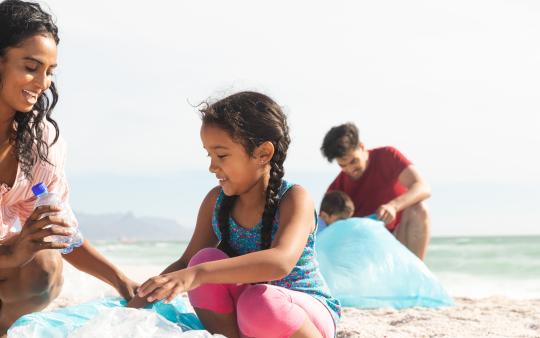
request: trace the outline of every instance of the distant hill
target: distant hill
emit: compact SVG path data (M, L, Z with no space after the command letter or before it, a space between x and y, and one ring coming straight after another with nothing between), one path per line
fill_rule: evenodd
M129 212L128 213L94 214L76 213L83 235L90 240L100 240L155 241L188 241L191 237L193 229L180 225L174 220L162 218L146 217L136 217L133 213Z

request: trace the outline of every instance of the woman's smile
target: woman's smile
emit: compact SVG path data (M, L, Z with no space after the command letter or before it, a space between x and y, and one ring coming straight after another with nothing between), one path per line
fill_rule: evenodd
M28 104L33 105L37 103L38 98L40 94L39 92L34 92L26 89L22 91L23 95L23 96Z

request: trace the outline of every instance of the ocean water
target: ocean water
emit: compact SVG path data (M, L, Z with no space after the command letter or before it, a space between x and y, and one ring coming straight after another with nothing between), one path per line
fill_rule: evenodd
M510 237L469 237L433 238L428 249L426 264L453 297L480 298L498 296L514 299L540 299L540 236ZM92 243L96 248L130 277L140 283L153 276L157 275L169 265L180 257L188 243L181 242L98 242ZM75 304L105 296L116 295L115 291L107 285L65 264L64 287L60 296L60 304Z
M453 296L462 296L474 298L492 296L503 296L520 299L531 298L540 298L540 236L506 236L502 237L470 237L434 238L429 248L426 263Z
M540 236L509 237L467 237L433 238L430 244L426 261L427 266L439 279L452 296L477 298L492 296L502 296L519 299L528 298L540 298ZM129 274L133 278L141 281L158 273L171 263L180 257L187 244L180 242L135 242L131 243L109 242L95 242L94 244L103 254Z

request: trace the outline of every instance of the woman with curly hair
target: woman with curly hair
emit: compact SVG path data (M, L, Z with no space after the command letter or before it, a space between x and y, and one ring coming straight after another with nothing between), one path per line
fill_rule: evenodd
M66 243L50 242L45 239L52 235L69 235L69 227L78 221L73 217L68 219L55 215L62 211L70 215L68 186L64 171L66 148L57 123L51 116L59 96L52 78L57 61L58 30L51 16L37 4L18 0L7 0L0 3L0 336L4 335L12 323L22 315L43 309L59 294L62 283L62 257L58 250L66 247ZM124 297L130 299L137 285L99 254L85 240L82 245L63 257L74 266L110 284ZM38 182L46 183L50 191L58 193L62 200L64 210L57 206L42 206L34 210L35 199L30 188ZM18 219L23 228L20 232L14 232L13 227Z

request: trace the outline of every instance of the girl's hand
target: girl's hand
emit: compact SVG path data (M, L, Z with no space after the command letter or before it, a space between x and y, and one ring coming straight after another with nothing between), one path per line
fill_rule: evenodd
M164 303L169 303L180 293L189 291L198 287L200 283L197 280L197 272L196 267L192 267L181 270L153 277L146 281L138 290L137 295L142 298L146 297L147 302L152 302L165 299Z
M71 235L70 229L70 224L63 218L59 216L51 215L51 213L57 213L61 211L60 206L49 206L45 205L37 208L34 211L28 218L23 226L21 231L16 237L10 249L13 259L14 266L22 266L32 259L38 251L48 249L62 249L68 247L68 243L49 242L45 241L46 237L54 235L63 236L67 236Z

